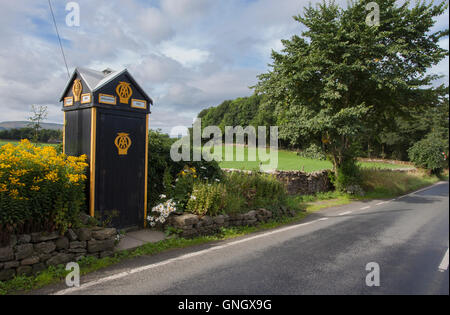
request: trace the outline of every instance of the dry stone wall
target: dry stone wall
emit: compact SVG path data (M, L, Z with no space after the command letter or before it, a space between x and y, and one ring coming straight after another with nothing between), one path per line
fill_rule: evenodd
M309 173L299 171L275 171L266 173L275 177L276 179L285 184L288 194L293 195L297 194L304 195L310 195L315 194L320 192L324 192L331 191L333 187L332 186L329 175L330 171L328 170L321 171ZM233 169L225 169L226 172L243 172L251 174L251 171L244 171Z
M6 246L0 245L0 282L11 279L17 275L30 275L35 274L46 269L50 266L54 266L80 260L84 257L91 256L99 258L110 256L114 253L115 241L117 234L116 229L95 227L96 228L82 228L75 230L69 229L66 234L62 236L56 233L37 233L17 235L12 235L9 242Z
M168 224L180 231L180 237L189 238L204 235L211 235L220 232L222 227L239 226L254 226L268 221L273 218L273 214L270 210L262 209L253 210L243 214L221 215L213 217L207 216L200 216L192 214L173 215L169 219ZM295 216L296 212L283 207L280 214L287 216Z

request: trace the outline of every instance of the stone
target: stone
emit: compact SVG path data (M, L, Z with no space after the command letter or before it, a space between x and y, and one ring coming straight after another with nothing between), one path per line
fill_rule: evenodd
M21 260L30 257L34 252L33 244L24 244L20 245L17 245L16 248L15 260Z
M45 262L58 253L56 252L51 253L53 254L39 254L38 257L39 257L41 262Z
M81 228L76 231L79 240L82 241L86 241L91 240L92 236L92 232L91 229L87 228Z
M7 269L16 268L20 266L20 263L17 261L11 261L9 262L5 262L4 265L4 269Z
M15 269L3 269L5 270L0 270L0 281L5 281L13 279L16 274L16 273Z
M32 274L32 267L30 266L19 266L16 271L18 276L22 275L27 276L33 275Z
M17 244L17 236L15 235L10 235L9 245L12 247L16 246Z
M256 218L256 213L257 215L256 211L252 210L253 211L250 211L243 216L246 217L248 219L252 220Z
M4 247L0 248L0 262L2 262L12 260L14 259L14 254L13 250L11 246L6 246L8 247Z
M68 229L67 233L66 234L69 240L72 241L76 241L78 238L77 234L71 229Z
M214 222L217 224L221 225L224 224L225 220L224 216L222 215L218 215L220 216L216 216L214 219Z
M17 237L17 243L20 244L26 244L31 242L31 235L26 234L22 234Z
M87 253L87 250L84 248L75 248L73 249L69 249L68 251L69 253L78 254L83 254Z
M104 241L90 240L92 241L88 241L88 244L87 248L89 253L93 253L105 251L109 251L114 249L115 242L113 241L115 240L102 240Z
M199 219L198 216L197 216L193 214L184 214L180 216L174 216L173 219L174 225L178 227L192 226L198 223Z
M73 259L74 256L70 254L64 253L58 253L58 254L54 256L48 260L46 261L47 266L54 266L62 264L65 264L69 262Z
M202 223L202 226L209 226L213 225L214 221L213 220L210 216L205 216L200 219Z
M92 237L97 240L105 240L115 238L115 237L117 234L117 230L114 228L106 228L102 229L95 231L92 232Z
M64 249L68 249L69 247L69 239L66 237L60 237L55 243L57 251L58 250Z
M57 239L59 238L59 235L55 232L51 232L53 233L32 233L31 236L31 240L33 243L37 243L44 242Z
M43 263L38 263L32 266L32 273L35 274L36 274L47 269L46 265Z
M40 259L38 256L33 256L28 258L27 258L21 261L21 265L24 266L33 265L39 263Z
M86 248L87 244L87 242L85 241L73 241L75 242L70 242L70 244L69 248L72 249L82 248Z
M56 246L54 242L43 242L34 245L34 248L38 253L43 254L48 254L52 252L56 249Z

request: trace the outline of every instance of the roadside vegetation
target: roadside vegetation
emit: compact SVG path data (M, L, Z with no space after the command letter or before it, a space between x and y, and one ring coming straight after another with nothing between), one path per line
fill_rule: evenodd
M81 274L84 275L117 264L126 260L146 255L155 255L164 251L185 248L234 238L257 232L275 228L288 224L298 223L312 213L325 208L347 204L356 200L365 200L390 198L411 192L435 183L443 179L448 179L448 172L441 178L423 173L397 173L387 171L367 170L363 172L364 178L363 183L364 187L370 188L364 197L357 197L335 191L309 196L286 196L286 205L297 212L296 217L278 217L264 224L254 227L231 227L222 229L220 233L212 236L203 236L190 239L182 238L173 235L165 240L155 243L146 244L134 250L118 252L114 256L100 259L89 257L85 258L80 261ZM62 265L44 271L33 277L19 276L10 281L0 282L0 294L19 294L33 289L37 289L63 281L68 273Z
M316 158L310 155L304 156L301 151L299 152L282 149L278 151L278 165L277 170L287 171L291 170L295 170L309 172L313 172L328 169L332 169L333 167L332 163L325 158ZM219 163L221 168L244 170L258 170L261 163L265 164L260 160L256 149L246 147L242 148L244 151L244 161L237 161L236 158L237 147L233 145L233 151L234 161L223 161ZM411 166L403 164L386 163L378 162L358 162L358 165L364 168L396 169L401 168L410 168ZM248 161L249 154L251 156L256 155L256 161ZM222 150L222 156L225 156L225 144ZM218 156L218 154L213 154L213 156Z

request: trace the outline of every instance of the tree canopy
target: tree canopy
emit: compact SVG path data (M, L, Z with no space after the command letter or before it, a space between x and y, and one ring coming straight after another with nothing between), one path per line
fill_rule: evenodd
M273 63L269 72L259 76L256 92L273 105L280 129L280 137L294 144L321 140L326 152L337 168L354 155L354 145L364 137L378 134L385 128L393 125L398 117L410 118L414 114L439 105L449 90L444 86L433 87L433 83L438 77L427 72L429 68L438 63L448 55L448 51L439 46L439 40L448 34L448 30L431 32L435 17L441 15L447 7L447 3L437 4L421 2L413 5L408 1L398 6L395 0L377 0L380 7L380 26L368 26L366 22L368 0L352 2L347 8L341 8L332 1L313 6L306 7L303 14L294 17L305 29L302 33L282 42L284 47L281 52L272 52Z

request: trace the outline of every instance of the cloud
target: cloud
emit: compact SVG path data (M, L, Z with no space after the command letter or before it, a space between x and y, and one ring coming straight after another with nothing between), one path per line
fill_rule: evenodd
M171 38L175 33L171 26L170 21L163 15L161 11L155 8L147 8L139 15L137 19L139 23L139 30L145 33L151 42L156 44L164 40Z
M175 125L190 125L193 119L202 109L220 104L224 100L252 94L248 87L256 83L256 76L267 71L272 49L281 50L281 41L301 32L301 26L291 18L297 15L308 2L295 0L232 0L222 1L200 0L160 0L100 1L78 0L81 12L80 27L69 27L65 25L65 2L52 0L70 72L77 66L91 67L100 70L107 67L116 69L127 67L156 103L152 109L151 124L153 128L162 128L167 132ZM23 120L27 118L31 104L49 104L49 122L63 122L58 98L67 80L67 76L47 2L36 1L3 1L0 13L0 37L2 41L0 48L0 120ZM440 81L448 83L448 57L443 62L429 70L434 73L442 73L445 77ZM448 28L448 9L445 15L438 18L434 30ZM448 50L448 37L441 41L440 45ZM346 5L347 0L338 0L341 5Z

